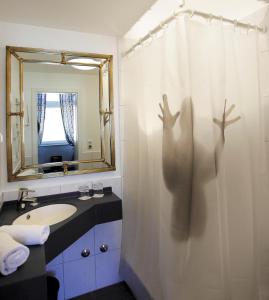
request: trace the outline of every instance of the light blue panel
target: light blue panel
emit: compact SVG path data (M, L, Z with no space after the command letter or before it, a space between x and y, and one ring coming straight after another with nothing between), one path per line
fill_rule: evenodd
M107 223L101 224L95 226L95 254L100 254L100 247L103 243L108 245L108 251L111 250L116 249L120 249L121 245L122 226L122 222L123 221L120 220L111 222Z
M70 246L63 252L63 256L64 262L72 261L75 260L80 259L82 258L81 253L84 249L89 249L90 251L90 256L93 255L94 255L94 229L92 229L89 231L80 238Z
M95 261L94 257L89 257L74 261L64 263L64 277L65 295L66 299L67 299L83 294L87 293L96 289L95 280Z
M57 257L54 258L51 262L47 264L47 267L50 267L63 263L63 256L61 252Z
M121 281L123 281L122 280L119 274L120 252L119 248L116 250L112 250L106 253L100 254L95 256L96 260L96 289L97 289L117 283Z
M64 285L63 268L63 264L52 265L52 267L49 263L46 267L46 269L49 275L50 275L57 278L59 280L60 284L60 288L58 294L58 300L63 300L65 299L64 294Z

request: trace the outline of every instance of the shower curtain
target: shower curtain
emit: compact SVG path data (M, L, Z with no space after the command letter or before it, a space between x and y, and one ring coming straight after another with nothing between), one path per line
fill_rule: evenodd
M261 260L262 245L259 229L260 204L268 197L266 185L267 178L262 121L262 107L259 84L259 55L258 32L248 32L216 21L204 23L186 16L179 18L159 35L128 58L124 58L122 70L122 97L125 114L124 136L123 207L124 211L121 273L139 300L246 300L269 299L267 274L262 280L263 268Z

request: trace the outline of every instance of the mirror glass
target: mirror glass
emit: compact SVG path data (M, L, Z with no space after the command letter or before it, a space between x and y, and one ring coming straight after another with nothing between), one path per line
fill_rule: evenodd
M7 104L8 131L7 135L8 145L8 168L9 180L16 180L71 175L85 173L115 170L115 163L112 86L112 56L108 55L64 52L55 52L47 50L7 47Z

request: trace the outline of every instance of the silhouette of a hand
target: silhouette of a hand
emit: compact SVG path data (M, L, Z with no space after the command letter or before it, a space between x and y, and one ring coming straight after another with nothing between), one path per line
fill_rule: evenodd
M225 132L224 134L225 128L234 123L240 120L241 118L241 116L238 116L230 120L227 120L228 116L231 114L235 107L235 105L234 104L229 107L226 112L227 104L227 99L225 99L223 115L222 116L222 120L216 119L218 118L213 118L213 122L220 128L222 135L223 141L225 141Z
M163 123L163 127L167 129L172 129L176 121L180 114L179 110L175 115L172 115L172 114L169 108L167 96L165 93L163 96L163 107L160 102L159 104L162 114L162 115L163 116L159 115L158 116L161 120Z

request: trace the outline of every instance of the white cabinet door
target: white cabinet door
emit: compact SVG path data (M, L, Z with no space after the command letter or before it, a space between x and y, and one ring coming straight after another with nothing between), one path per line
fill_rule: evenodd
M63 258L64 262L74 261L75 260L80 259L84 256L81 255L87 255L87 251L89 253L88 257L94 255L94 229L92 229L86 233L70 246L63 252ZM81 252L85 251L84 252L84 253Z
M61 256L62 255L58 256L46 266L46 270L49 276L55 277L59 280L60 286L58 294L58 300L63 300L65 299L64 290L64 284L63 269L63 265L61 260Z
M66 262L64 264L64 278L65 294L65 298L67 299L83 294L87 293L96 289L95 280L95 256L89 256L89 257L74 261Z
M111 222L107 223L101 224L95 226L95 254L99 254L103 252L99 248L103 245L107 245L108 249L108 251L116 249L120 249L121 245L122 226L122 222L123 221L120 220Z
M111 250L105 253L99 254L95 256L96 262L96 289L99 289L116 283L122 281L122 280L119 274L120 254L120 249L115 249L117 250Z

